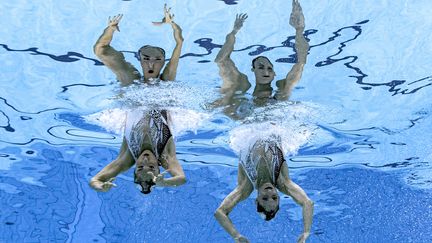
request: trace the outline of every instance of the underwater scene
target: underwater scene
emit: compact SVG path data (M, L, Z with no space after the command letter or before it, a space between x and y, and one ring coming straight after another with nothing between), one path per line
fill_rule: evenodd
M192 0L188 1L112 0L29 1L19 0L0 2L0 120L0 242L426 242L432 242L432 72L431 2L426 0L409 1L283 0Z

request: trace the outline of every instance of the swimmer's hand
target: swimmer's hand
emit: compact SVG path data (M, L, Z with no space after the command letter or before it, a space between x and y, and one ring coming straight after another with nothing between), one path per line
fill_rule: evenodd
M120 21L122 18L123 14L118 14L118 15L111 17L113 18L109 17L108 20L108 26L111 27L120 32L119 26L118 25Z
M308 238L310 234L309 232L305 232L301 235L300 236L297 241L299 243L305 243L307 238Z
M97 181L92 181L90 184L96 191L105 192L109 191L112 187L116 187L117 185L112 182L116 179L114 178L112 178L105 182Z
M245 237L241 235L239 235L239 236L235 238L235 242L238 243L249 243L249 240Z
M165 171L156 176L154 176L155 175L151 172L148 172L149 175L153 176L153 182L157 185L155 186L167 186L167 184L164 179L164 175L168 172L169 172L169 170L165 170Z
M290 25L294 27L296 29L300 28L304 29L305 27L305 21L301 6L298 0L293 0L292 3L292 11L290 17L290 22L289 20Z
M249 16L245 13L243 14L238 14L236 15L236 19L234 23L234 25L233 32L237 33L241 28L243 25L243 24L248 17Z
M167 4L165 4L164 7L164 19L163 17L162 21L158 22L151 22L155 25L161 25L166 23L170 24L174 23L173 18L174 18L174 14L170 14L170 12L171 8L167 8Z

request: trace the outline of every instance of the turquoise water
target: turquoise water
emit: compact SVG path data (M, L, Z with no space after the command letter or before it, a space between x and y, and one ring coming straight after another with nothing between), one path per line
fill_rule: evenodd
M295 56L292 47L294 31L288 24L291 5L288 1L168 1L185 37L176 85L164 87L173 98L162 101L192 112L180 118L177 140L178 157L189 180L185 186L172 189L157 189L145 197L134 187L132 170L117 177L117 187L107 193L97 193L88 186L89 179L117 156L122 137L118 125L121 121L120 114L110 109L119 108L117 94L121 89L110 71L96 60L91 48L106 24L108 17L122 12L121 32L116 33L112 45L125 54L127 60L139 67L133 53L144 44L158 45L170 51L175 46L169 26L155 27L149 22L161 19L163 2L147 1L1 1L0 56L1 60L0 71L0 242L228 242L230 238L214 219L213 213L223 199L236 185L238 141L244 139L240 124L207 105L218 97L217 88L221 83L216 65L212 62L232 25L236 13L246 12L250 16L238 35L233 58L239 69L253 79L249 63L256 55L266 55L274 62L277 78L283 77L290 69ZM432 102L430 98L432 80L430 51L432 47L432 19L429 14L432 4L428 1L336 1L301 1L306 21L306 35L311 46L303 75L291 98L295 103L283 103L261 113L258 109L252 116L252 125L260 114L269 114L277 120L283 120L287 131L289 152L287 156L291 178L300 185L316 204L310 242L432 242L432 148L430 134L432 130ZM282 199L280 211L274 220L265 223L255 211L254 195L233 210L230 216L240 232L254 242L295 242L302 229L301 210L290 198ZM145 91L132 87L124 99L128 102L154 102L160 98L159 94L148 95ZM104 122L96 123L92 116L102 118L101 114L110 114Z

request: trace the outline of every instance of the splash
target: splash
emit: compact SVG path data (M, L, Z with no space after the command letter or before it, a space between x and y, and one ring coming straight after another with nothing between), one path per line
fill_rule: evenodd
M189 131L196 132L203 122L207 120L210 116L207 114L185 109L179 108L174 108L163 108L168 110L171 118L171 125L170 123L171 132L174 137L178 137ZM131 111L131 109L127 109L113 108L114 109L109 109L93 114L84 117L87 122L103 127L106 130L112 133L123 136L125 126L126 118L127 113Z
M153 80L148 83L133 84L122 88L119 91L119 95L115 98L119 104L123 107L131 108L144 106L145 107L174 107L191 110L204 111L208 101L213 97L217 97L217 92L202 85L200 86L195 86L183 81L167 81Z
M119 135L122 135L125 125L127 110L118 108L112 108L114 109L109 109L89 115L83 117L88 122L102 127L109 132Z
M252 115L247 118L245 123L233 129L230 134L230 147L238 154L246 154L250 148L256 141L264 139L272 140L276 137L280 138L284 155L296 153L300 147L308 143L317 128L313 121L313 117L317 111L314 104L304 103L295 103L291 102L287 103L276 104L268 107L257 108Z

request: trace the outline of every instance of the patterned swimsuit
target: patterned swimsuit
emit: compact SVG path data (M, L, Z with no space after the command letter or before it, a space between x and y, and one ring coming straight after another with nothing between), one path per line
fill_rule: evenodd
M128 112L126 121L125 132L125 136L129 149L136 161L141 154L143 150L147 149L151 149L151 150L160 163L161 156L168 141L172 136L168 123L168 115L166 110L158 110L155 109L151 110L136 110ZM150 148L145 148L144 145L150 145Z
M245 159L241 159L240 161L250 181L251 181L255 188L257 188L258 168L260 162L267 163L267 167L271 175L272 184L276 185L277 179L280 173L282 165L285 161L281 147L280 142L275 141L259 140L250 148L247 155ZM264 146L264 154L259 152L261 151L257 148Z

